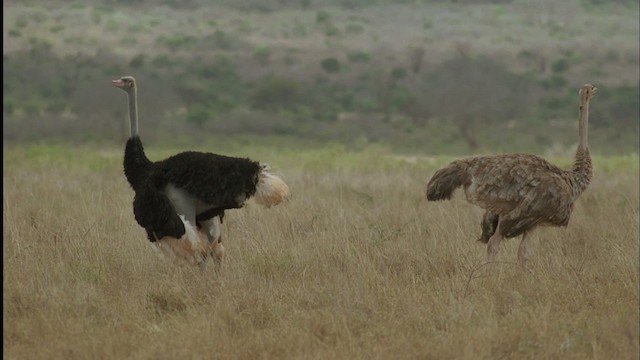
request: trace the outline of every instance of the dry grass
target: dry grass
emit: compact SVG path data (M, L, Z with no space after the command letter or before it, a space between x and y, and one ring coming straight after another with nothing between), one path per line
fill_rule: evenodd
M218 273L211 264L203 274L195 267L173 265L155 256L131 212L132 195L121 172L119 156L85 149L75 150L77 162L5 149L3 187L3 355L9 359L199 359L217 358L404 359L521 359L637 359L639 346L638 309L638 173L636 156L633 169L603 170L606 159L597 159L594 183L578 201L569 228L538 231L529 270L515 265L517 241L507 241L496 263L485 264L485 247L474 241L479 234L480 213L457 194L453 202L427 203L422 190L435 167L386 159L378 171L372 162L334 167L309 154L297 153L271 161L289 184L294 195L289 203L267 210L254 204L227 214L222 230L228 257Z

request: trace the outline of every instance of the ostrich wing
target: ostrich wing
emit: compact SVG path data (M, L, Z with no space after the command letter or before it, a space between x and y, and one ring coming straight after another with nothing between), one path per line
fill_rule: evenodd
M571 189L564 176L565 171L560 169L537 156L525 154L510 154L505 155L478 157L461 160L462 164L471 176L471 182L465 189L467 199L472 203L499 215L502 221L500 229L513 228L515 232L519 232L543 222L563 222L571 208L571 203L570 199Z
M260 168L259 163L247 159L230 157L210 153L194 152L184 152L166 159L157 163L154 176L161 187L169 183L187 192L199 200L215 207L238 207L238 198L243 200L255 194Z
M155 241L166 236L173 237L179 239L185 234L185 228L183 223L169 200L165 194L157 189L151 181L146 181L137 188L133 204L134 216L139 225L143 227L147 231L147 235L150 241Z

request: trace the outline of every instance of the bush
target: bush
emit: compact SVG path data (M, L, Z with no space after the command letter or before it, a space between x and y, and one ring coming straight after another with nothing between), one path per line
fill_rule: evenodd
M250 102L254 108L268 110L280 110L294 107L298 102L300 98L300 93L298 85L294 82L285 78L273 77L270 76L259 80L254 85L254 90L250 96Z
M318 11L316 14L316 22L319 23L324 23L328 22L330 18L330 14L328 12L324 11Z
M141 68L144 64L145 59L145 55L141 54L140 54L136 56L130 61L129 66L133 68L133 69L137 69Z
M352 34L362 34L364 31L364 26L361 24L357 24L351 23L347 25L346 29L345 29L347 33Z
M640 113L640 89L638 86L632 87L626 87L614 88L600 88L594 101L597 102L597 106L591 106L591 112L590 121L594 124L607 127L614 127L621 130L638 132Z
M173 63L173 62L169 56L165 54L161 54L157 56L151 61L152 65L160 67L169 67L174 64Z
M15 101L11 98L7 97L3 97L3 114L10 115L14 114L15 108Z
M172 51L176 51L180 48L189 46L195 44L195 39L193 36L182 34L176 34L171 36L161 36L156 40L156 44L165 46Z
M391 77L395 80L401 80L407 77L407 73L406 69L398 67L395 67L391 72Z
M560 59L552 63L551 68L553 72L557 74L562 73L568 70L569 64L567 60L565 59Z
M270 57L272 53L272 52L271 48L267 46L261 46L257 48L256 48L253 53L253 57L262 65L267 65L269 62Z
M205 105L200 104L196 104L187 112L186 119L187 122L200 126L204 125L211 117L211 110Z
M213 43L216 48L224 50L229 50L233 48L233 42L225 32L220 30L218 30L214 32L213 37Z
M349 54L347 57L350 62L361 62L366 63L370 61L371 59L371 55L365 52L359 51L358 52L354 52Z
M563 76L559 75L554 75L547 79L542 81L542 85L545 89L554 90L558 90L562 89L567 85L567 81Z
M321 61L321 66L326 72L331 73L336 73L340 71L340 63L337 59L333 58L325 58L325 59Z
M332 25L327 25L327 27L325 31L326 36L330 36L332 37L341 35L340 29L336 26Z

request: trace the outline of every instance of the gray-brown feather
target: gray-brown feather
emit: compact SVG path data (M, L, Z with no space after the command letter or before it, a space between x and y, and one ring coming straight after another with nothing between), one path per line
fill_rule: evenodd
M479 156L456 160L449 166L436 172L427 186L428 200L449 199L453 191L452 187L462 187L468 201L498 216L501 220L499 231L506 238L515 237L538 225L546 225L567 226L575 198L584 188L584 177L577 176L575 172L561 169L540 157L529 154L505 154L490 156ZM590 164L589 160L583 164ZM482 241L485 235L483 230Z
M457 162L453 162L450 166L444 168L437 171L430 180L427 186L426 195L428 200L433 201L450 199L455 189L461 186L467 186L470 180L469 174L462 165Z

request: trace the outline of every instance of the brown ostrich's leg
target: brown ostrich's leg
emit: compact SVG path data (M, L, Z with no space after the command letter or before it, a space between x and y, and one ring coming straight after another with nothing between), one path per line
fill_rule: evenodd
M500 229L500 223L502 222L502 218L501 218L496 226L496 230L494 234L489 238L488 242L487 253L489 261L494 261L499 249L500 244L503 239Z
M529 247L531 235L531 231L526 231L528 232L523 233L521 242L519 246L518 253L518 259L521 265L526 265L529 257Z

